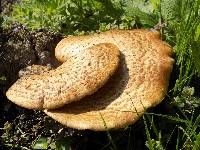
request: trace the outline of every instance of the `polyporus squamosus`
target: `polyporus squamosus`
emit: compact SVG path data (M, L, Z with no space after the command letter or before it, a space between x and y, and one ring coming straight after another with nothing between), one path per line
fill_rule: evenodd
M110 43L104 43L95 45L87 49L87 51L80 51L78 55L72 55L67 58L67 61L63 60L64 63L56 69L48 71L47 67L35 65L31 68L37 73L35 75L26 75L21 78L8 90L6 94L9 99L16 104L26 108L33 109L43 109L41 108L54 109L60 107L68 103L79 100L85 96L93 93L97 91L109 78L113 74L116 69L118 65L119 59L120 54L118 48L114 44ZM76 49L72 52L78 52ZM38 72L43 72L39 74Z
M88 86L94 90L89 91L89 94L84 94L75 102L67 104L60 108L54 109L45 109L45 113L59 122L68 127L80 129L103 130L114 128L120 128L133 123L142 115L147 108L154 106L161 102L167 91L170 74L174 60L170 56L172 52L171 47L161 40L158 33L145 30L114 30L103 33L94 35L70 37L64 39L57 45L55 53L57 59L63 62L69 61L74 57L79 57L89 51L94 52L94 58L97 51L101 50L100 46L104 43L112 43L109 47L108 54L105 58L100 57L100 55L94 60L101 61L111 63L113 68L104 79L106 81L113 72L117 66L117 57L118 59L117 47L120 51L120 59L118 68L105 84L105 86L103 81L98 87L93 89L93 83ZM11 87L7 94L12 101L9 91L15 97L20 95L23 99L16 97L17 101L24 101L26 104L22 106L28 105L27 96L26 88L22 91L21 90L22 86L26 86L29 82L33 83L32 90L37 90L38 86L34 86L38 82L38 78L43 79L43 76L51 76L53 85L55 80L58 82L55 87L60 87L59 82L60 79L64 80L64 78L54 78L57 72L62 73L67 70L69 76L65 82L71 82L70 79L76 81L74 84L81 82L79 77L82 72L73 72L73 76L71 75L69 70L73 70L73 67L64 65L65 67L59 67L55 70L46 74L40 74L34 80L26 81L32 76L26 76L16 82L14 86L20 87L19 89ZM44 86L42 92L46 92L46 88L53 91L50 97L57 101L59 100L54 98L59 94L54 92L55 88L48 88ZM85 89L81 87L81 89L78 84L74 90L80 92ZM89 57L85 56L83 61L78 66L82 66ZM92 71L98 71L102 67L98 67ZM61 90L61 92L68 93L72 91L65 91ZM79 95L73 95L70 97L79 97ZM50 105L52 106L49 108L56 108L57 106ZM115 53L114 56L109 58L108 55L112 55ZM65 98L65 102L58 102L63 104L67 101ZM92 80L95 76L90 76ZM96 92L90 96L91 92ZM103 87L98 90L97 89L101 86ZM100 74L94 74L98 76ZM20 83L20 86L16 85ZM69 100L70 103L73 100Z

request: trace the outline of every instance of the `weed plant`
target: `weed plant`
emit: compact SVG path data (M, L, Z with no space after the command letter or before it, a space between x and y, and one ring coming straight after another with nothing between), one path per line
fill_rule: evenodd
M39 0L35 0L31 1L27 0L22 0L21 3L17 3L14 5L12 15L4 17L5 21L5 26L12 23L17 22L27 25L32 30L40 28L45 28L56 31L64 32L67 34L76 32L81 31L85 31L99 29L101 22L108 24L114 22L114 20L119 20L120 14L123 13L120 7L116 4L114 5L111 1L97 0L47 0L43 1Z
M46 28L50 30L57 31L67 34L82 34L82 32L92 31L96 33L96 30L104 31L113 28L118 28L129 29L135 27L140 27L141 24L152 27L156 22L155 15L153 15L153 4L145 2L145 5L142 5L141 1L137 0L136 1L112 0L47 0L43 1L39 0L33 0L31 1L27 0L23 0L19 3L16 3L13 7L13 11L11 15L5 15L3 24L5 28L16 22L24 24L30 29L33 30L41 28ZM141 9L137 8L139 3ZM145 12L141 11L145 9Z

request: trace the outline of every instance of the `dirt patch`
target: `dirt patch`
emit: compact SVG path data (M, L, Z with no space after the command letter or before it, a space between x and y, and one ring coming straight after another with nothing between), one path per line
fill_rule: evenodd
M54 51L55 47L61 38L60 34L50 32L41 30L35 31L28 31L24 26L20 25L14 25L13 27L5 29L0 29L0 83L0 128L8 128L5 130L0 130L0 135L2 136L0 142L5 142L0 144L1 145L8 143L12 143L20 146L24 143L29 143L33 141L44 127L44 123L45 121L43 112L23 109L18 107L6 99L5 93L12 83L18 79L18 74L19 70L29 65L35 64L56 66L52 60L54 55ZM24 137L21 137L24 131L26 131ZM33 133L33 130L38 131ZM21 127L21 132L19 131Z

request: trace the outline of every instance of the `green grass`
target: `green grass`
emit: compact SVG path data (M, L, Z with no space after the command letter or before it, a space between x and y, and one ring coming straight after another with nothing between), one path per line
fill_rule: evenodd
M172 140L171 138L174 133L175 130L178 130L178 133L177 140L173 148L180 149L195 149L195 150L200 148L200 144L199 137L200 132L198 131L199 127L200 115L196 118L194 119L193 117L190 119L187 118L181 119L178 117L168 116L170 115L157 114L151 113L153 114L148 114L146 115L149 117L143 116L147 138L147 144L146 144L149 149L152 150L158 149L159 150L165 149L167 148L167 144ZM166 119L177 122L176 123L176 127L175 125L174 130L170 131L171 132L170 135L166 141L165 140L166 145L162 144L163 141L161 131L155 127L153 119L154 117L152 116L159 116L160 119ZM156 134L156 138L152 138L150 132ZM148 120L149 124L147 124L147 122L146 118L150 119ZM151 131L152 129L153 131L153 132Z
M175 67L179 70L178 73L178 77L175 84L174 89L174 94L181 91L182 90L184 86L189 85L190 81L194 75L200 75L199 69L200 69L199 61L200 55L199 46L200 40L198 31L200 24L200 16L199 11L200 1L198 0L190 1L192 0L183 0L173 6L177 14L178 12L178 16L174 14L175 20L174 18L167 20L169 25L168 26L168 30L171 30L172 35L174 41L168 41L171 43L175 42L174 43L174 49L176 61L176 65ZM173 12L171 9L171 17L173 16Z
M179 113L176 113L176 117L168 115L159 115L162 118L163 117L175 122L176 125L171 135L173 135L176 129L178 133L176 137L176 146L174 146L174 149L194 149L192 150L200 149L199 132L200 127L199 122L200 115L198 110L199 108L200 99L194 96L194 88L186 87L184 86L191 85L191 81L195 76L199 76L200 63L200 46L199 48L200 39L199 35L200 17L199 10L200 2L199 0L191 1L190 0L176 1L164 0L161 3L161 20L165 21L168 24L166 28L165 27L163 33L167 42L171 43L174 47L174 54L176 62L174 69L175 74L171 74L176 76L176 81L169 98L176 107ZM160 130L153 125L157 122L148 121L152 123L148 126L145 119L150 117L143 117L147 138L148 144L148 148L152 150L155 149L165 149L166 145L162 145L162 130ZM152 138L150 134L151 126L153 129L153 133L156 134L156 139ZM153 120L153 117L158 115L153 113L151 117ZM170 135L167 143L172 140Z

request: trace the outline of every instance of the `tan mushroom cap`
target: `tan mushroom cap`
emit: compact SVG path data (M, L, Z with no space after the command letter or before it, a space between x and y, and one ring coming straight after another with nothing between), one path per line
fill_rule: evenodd
M154 106L161 102L167 91L170 74L174 60L170 56L173 50L165 42L161 41L158 33L145 30L131 30L127 31L121 30L114 30L103 33L94 35L74 37L69 37L64 39L58 44L56 54L59 60L66 59L71 54L76 54L77 50L79 52L83 51L86 47L90 47L97 44L107 42L115 44L121 52L120 59L120 63L118 68L114 74L102 88L92 95L85 97L79 101L68 104L61 108L53 110L45 110L45 113L62 124L68 127L80 129L100 130L105 130L113 128L120 128L133 123L138 120L139 116L142 115L147 108Z
M32 75L45 73L51 70L51 67L38 65L31 65L33 66L28 66L25 68L20 70L18 74L20 78L21 77L22 77L26 75Z
M43 67L36 65L29 68L36 70L29 73L37 73L34 75L26 75L22 77L15 83L9 89L6 93L7 98L18 105L26 108L33 109L40 109L44 108L51 109L60 107L68 103L79 100L84 97L93 93L98 90L101 86L105 84L109 78L115 71L118 66L120 53L118 48L114 44L110 43L104 43L95 45L81 51L76 55L75 49L71 55L68 51L69 56L62 60L64 63L60 66L54 70L47 71L50 69L47 67Z

